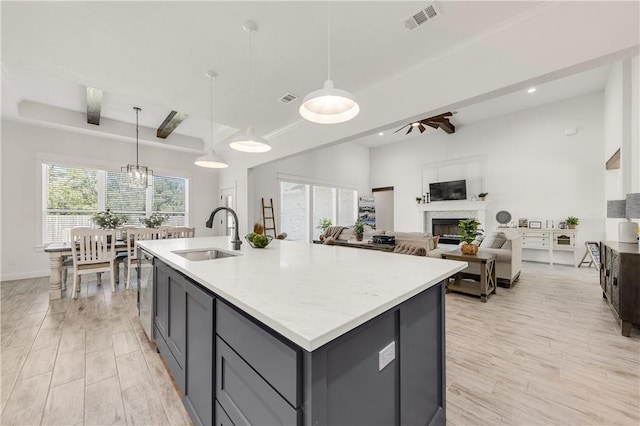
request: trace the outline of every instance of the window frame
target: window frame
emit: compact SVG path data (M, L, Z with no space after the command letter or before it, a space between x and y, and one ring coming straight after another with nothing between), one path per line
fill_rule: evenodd
M307 192L308 196L306 203L306 218L307 228L304 242L308 243L313 242L313 236L314 230L317 224L313 223L314 195L314 186L334 189L334 198L332 215L331 219L333 224L336 224L337 218L340 217L340 190L345 190L354 191L354 198L356 201L354 207L354 223L357 218L358 205L357 201L359 196L357 186L346 184L326 181L305 177L282 174L277 173L277 188L278 204L282 207L282 201L281 186L282 182L306 185L308 186ZM278 220L282 225L282 208L280 208Z
M79 160L58 160L59 155L43 154L39 153L36 160L40 175L39 206L40 214L36 226L36 248L42 248L52 242L46 240L47 227L46 222L49 210L48 205L48 180L47 169L49 165L56 165L71 168L93 169L97 171L97 181L98 201L97 210L87 210L87 214L93 214L106 209L106 172L112 172L121 173L120 168L115 169L110 165ZM152 177L184 179L184 199L184 226L189 226L190 210L190 197L191 177L189 173L171 171L167 173L155 173ZM145 210L143 214L148 217L153 212L153 183L152 181L145 191ZM133 215L141 212L121 211L127 214ZM168 212L161 211L157 213L170 214L177 212ZM115 213L121 210L114 210Z

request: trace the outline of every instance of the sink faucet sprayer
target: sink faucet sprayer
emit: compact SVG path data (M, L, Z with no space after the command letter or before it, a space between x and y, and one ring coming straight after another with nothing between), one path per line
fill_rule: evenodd
M234 233L234 239L231 241L233 245L233 250L240 250L240 246L242 242L239 237L238 224L238 218L236 213L233 209L226 207L222 206L217 208L213 210L207 222L205 227L212 228L213 224L213 220L216 213L221 210L226 210L231 213L234 219L235 228Z

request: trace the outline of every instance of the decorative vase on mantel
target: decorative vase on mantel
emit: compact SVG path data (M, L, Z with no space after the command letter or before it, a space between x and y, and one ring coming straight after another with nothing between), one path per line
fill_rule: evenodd
M460 246L460 251L461 249L462 254L469 255L476 255L478 251L478 246L474 244L469 244L465 243Z

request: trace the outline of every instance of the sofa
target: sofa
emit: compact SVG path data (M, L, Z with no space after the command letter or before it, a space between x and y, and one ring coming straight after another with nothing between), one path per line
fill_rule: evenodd
M491 232L478 238L474 243L479 246L479 253L489 253L497 255L495 265L497 282L499 286L509 288L517 281L520 275L522 263L522 248L521 233L511 229L506 229L496 232ZM398 253L437 258L441 258L442 253L453 250L451 247L438 247L438 236L422 232L406 232L375 230L365 225L365 232L363 236L363 241L370 241L374 235L386 235L395 237L394 253ZM331 226L320 238L325 244L335 244L335 241L343 242L356 239L352 227ZM480 263L470 263L467 269L463 273L472 276L480 276Z

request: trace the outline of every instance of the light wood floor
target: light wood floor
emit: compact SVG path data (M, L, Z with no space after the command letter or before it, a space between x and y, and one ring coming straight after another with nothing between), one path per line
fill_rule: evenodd
M452 425L640 425L640 331L634 326L631 338L621 337L619 326L599 290L597 273L592 269L525 263L520 281L513 289L499 288L486 304L473 297L451 293L447 295L447 424ZM0 331L1 393L1 425L74 424L191 424L177 392L158 355L149 344L136 318L135 289L125 290L122 283L113 295L106 284L103 289L90 279L77 300L48 301L48 278L30 279L0 283L1 327Z

